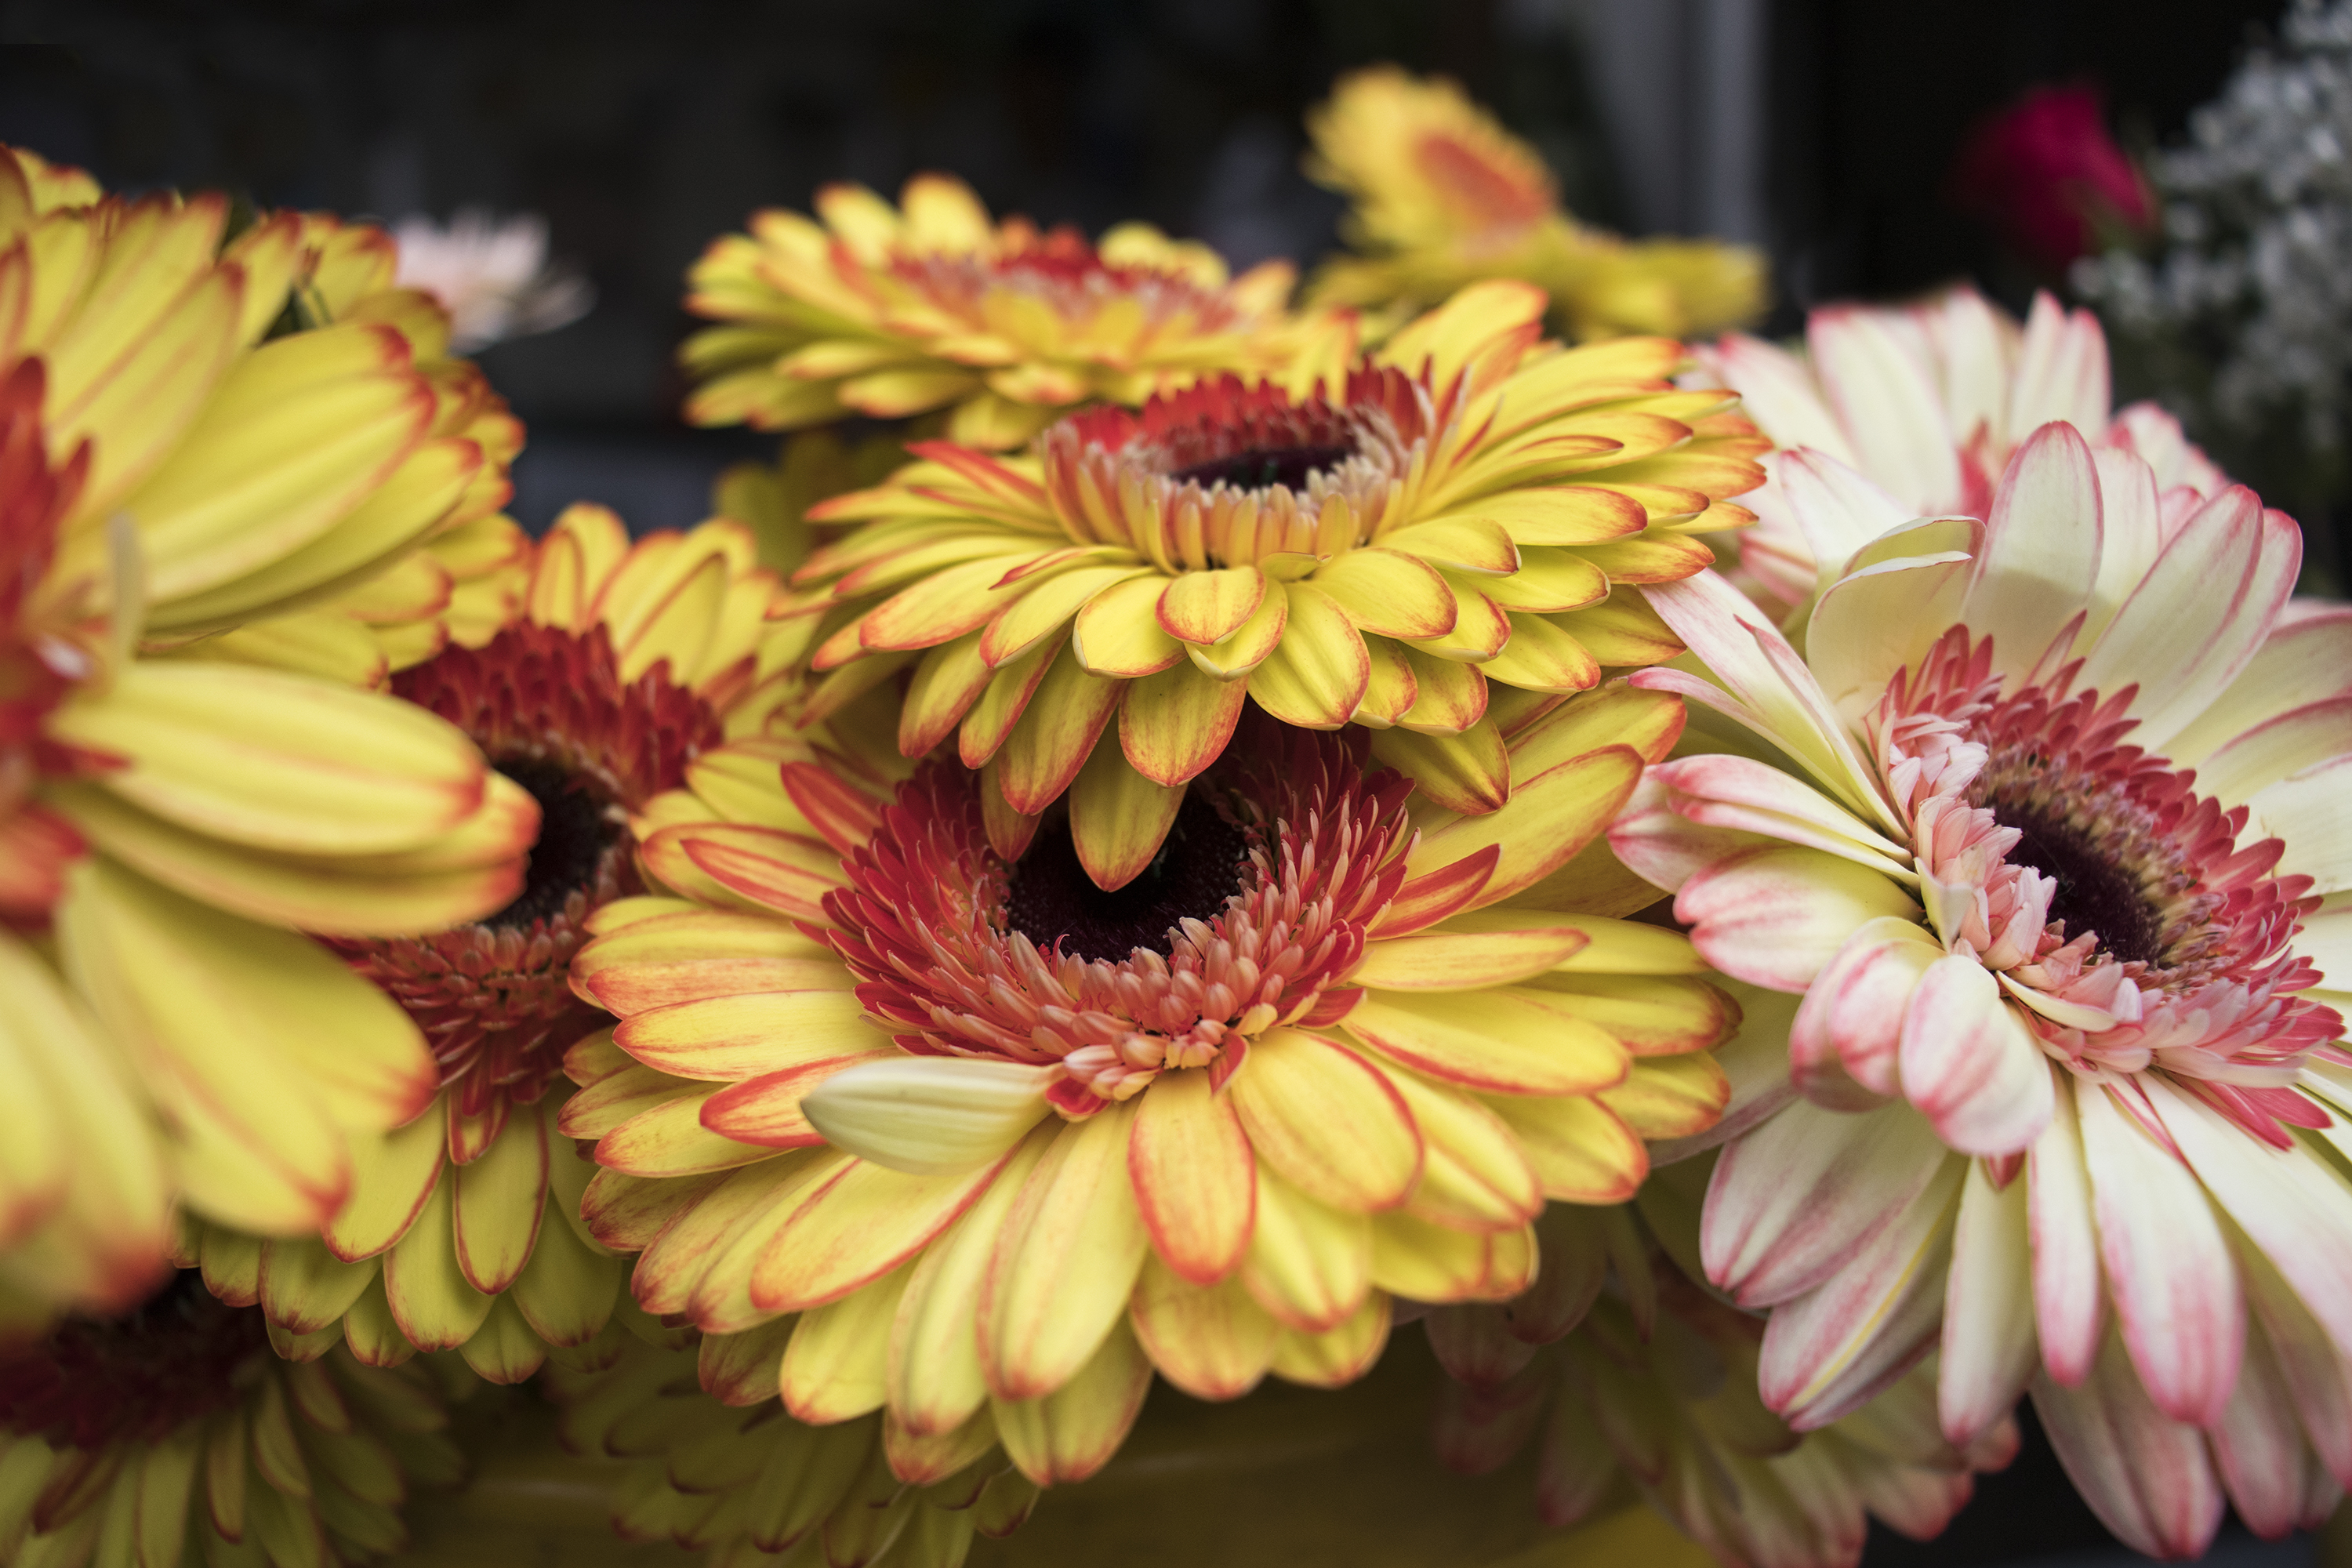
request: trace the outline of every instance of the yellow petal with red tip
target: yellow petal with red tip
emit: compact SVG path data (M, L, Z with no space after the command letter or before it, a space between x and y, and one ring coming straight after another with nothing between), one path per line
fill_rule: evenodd
M868 1023L855 994L845 989L721 995L640 1013L616 1026L614 1042L646 1065L674 1075L716 1082L733 1081L881 1046L884 1037Z
M1583 608L1604 600L1610 592L1610 578L1580 552L1558 549L1521 548L1520 570L1509 575L1483 582L1480 589L1506 609L1514 612L1557 613Z
M688 1314L709 1290L724 1263L740 1264L737 1244L747 1241L762 1246L767 1231L821 1183L845 1169L846 1160L835 1152L823 1151L767 1160L728 1173L663 1226L636 1259L630 1289L639 1307L665 1317Z
M1255 1212L1255 1177L1250 1142L1234 1110L1233 1097L1213 1092L1204 1071L1190 1070L1162 1074L1140 1098L1127 1158L1138 1208L1159 1258L1180 1279L1202 1286L1222 1279L1238 1266L1247 1247Z
M1347 1033L1366 1045L1425 1073L1465 1088L1507 1094L1585 1095L1622 1082L1629 1068L1628 1055L1613 1037L1553 1005L1542 992L1514 986L1464 994L1370 992L1340 1025Z
M1646 922L1562 912L1546 918L1575 926L1587 936L1587 944L1559 965L1565 973L1641 976L1656 975L1700 975L1706 973L1705 964L1685 935Z
M979 632L931 648L918 664L900 709L898 744L902 756L921 757L954 731L996 675L981 655Z
M838 1299L889 1271L926 1245L968 1207L994 1179L1003 1161L956 1174L915 1176L861 1161L853 1161L811 1193L772 1234L752 1277L752 1299L764 1311L801 1311Z
M1000 1440L1024 1476L1040 1487L1085 1480L1107 1464L1132 1426L1150 1385L1151 1364L1123 1320L1118 1322L1082 1368L1049 1395L1028 1401L992 1400L992 1407Z
M1408 871L1416 876L1493 847L1507 852L1478 896L1481 905L1499 903L1522 888L1532 886L1598 837L1638 783L1643 760L1633 748L1618 745L1595 750L1538 775L1516 779L1509 801L1496 812L1465 817L1427 830L1407 858Z
M1443 571L1456 571L1492 576L1504 575L1517 571L1520 554L1508 531L1502 525L1481 517L1459 517L1428 521L1387 532L1380 537L1382 546L1412 555Z
M1234 679L1250 673L1263 664L1278 647L1286 632L1289 615L1289 595L1283 584L1265 579L1264 595L1254 611L1241 626L1220 641L1210 645L1187 644L1187 652L1193 664L1205 673L1219 679Z
M1400 1094L1377 1068L1342 1047L1302 1030L1277 1027L1254 1041L1247 1058L1226 1089L1255 1153L1307 1195L1339 1208L1362 1212L1394 1206L1405 1201L1419 1173L1423 1153L1420 1136Z
M119 671L106 689L68 704L51 715L47 731L59 742L122 758L129 765L100 775L114 793L181 825L263 848L299 853L358 854L414 848L467 817L482 802L486 768L462 731L418 708L319 680L247 667L167 660L136 662Z
M1659 1058L1702 1050L1723 1042L1738 1027L1741 1010L1729 995L1706 982L1694 978L1570 973L1552 975L1534 983L1551 1004L1609 1033L1633 1056Z
M1477 663L1487 661L1502 651L1510 638L1512 627L1509 614L1475 586L1475 581L1454 573L1446 578L1456 597L1457 617L1454 631L1443 637L1420 641L1414 645L1425 653L1437 658Z
M1529 723L1513 737L1515 761L1525 777L1534 778L1564 763L1607 745L1630 745L1649 763L1663 762L1684 730L1685 713L1681 698L1671 693L1643 690L1618 680L1603 689L1560 704Z
M161 602L210 589L280 558L332 527L388 478L428 432L436 406L431 390L410 368L410 348L396 329L350 322L300 332L265 343L233 363L169 458L119 505L138 521L151 594Z
M1142 577L1148 569L1133 565L1084 566L1051 576L996 615L983 633L981 647L983 658L994 668L1031 650L1068 624L1095 595L1132 579Z
M803 1313L779 1366L779 1390L786 1408L797 1418L814 1425L831 1425L881 1408L885 1400L890 1331L912 1268L905 1267L831 1304Z
M1034 1129L973 1205L923 1252L903 1299L891 1338L890 1415L915 1434L930 1435L954 1430L985 1405L987 1394L975 1326L982 1288L1004 1223L1033 1169L1061 1131L1058 1121Z
M1509 616L1510 636L1499 652L1477 666L1486 677L1525 689L1551 692L1588 691L1601 681L1601 663L1568 632L1543 616L1514 612Z
M1156 1367L1171 1384L1198 1399L1228 1400L1244 1395L1264 1377L1284 1331L1235 1279L1206 1285L1186 1281L1155 1256L1147 1259L1129 1309L1129 1324Z
M1005 742L999 763L999 786L1006 803L1023 814L1038 814L1070 786L1117 707L1125 683L1087 673L1066 647L1055 659Z
M1369 1372L1387 1343L1392 1303L1386 1294L1370 1295L1348 1319L1321 1334L1284 1331L1274 1350L1269 1369L1286 1381L1312 1387L1337 1388L1358 1380Z
M703 1089L676 1098L636 1114L599 1139L595 1152L599 1163L616 1170L642 1176L680 1176L728 1169L773 1156L772 1149L742 1144L708 1130L701 1122L701 1110L713 1091Z
M1215 679L1186 661L1160 672L1128 683L1119 711L1119 745L1137 773L1150 780L1171 786L1189 782L1222 754L1233 732L1248 689L1244 682Z
M378 689L390 674L390 662L377 637L345 616L314 611L276 616L206 638L192 647L208 660L257 665L365 689Z
M1349 983L1380 990L1429 992L1469 991L1519 983L1548 973L1591 944L1589 932L1568 920L1526 910L1487 910L1458 915L1415 935L1370 942L1362 961L1348 977Z
M697 1377L705 1391L729 1407L741 1408L758 1405L776 1395L782 1357L799 1321L784 1317L742 1333L705 1337L698 1349Z
M509 1386L525 1382L541 1369L547 1358L547 1346L530 1329L509 1297L496 1297L483 1323L457 1351L467 1366L478 1375L494 1385Z
M703 1098L709 1086L631 1062L620 1069L599 1077L565 1102L558 1119L559 1131L566 1137L600 1139L643 1111L688 1095Z
M460 1268L477 1289L495 1295L509 1288L530 1258L539 1237L548 1183L549 1154L541 1119L535 1114L512 1115L487 1151L471 1163L453 1168L453 1215Z
M1387 639L1375 637L1365 639L1370 664L1367 689L1352 718L1354 722L1374 729L1384 729L1396 723L1413 708L1419 698L1418 684L1405 647Z
M877 650L929 648L981 628L1003 607L1034 589L1028 580L1000 586L1000 579L1029 558L1023 555L996 555L961 563L919 581L868 613L859 623L858 640L866 648Z
M1169 581L1156 574L1128 577L1093 595L1076 615L1072 632L1072 644L1081 665L1096 674L1132 679L1186 665L1184 646L1158 623L1157 607Z
M1509 797L1512 763L1503 739L1492 723L1484 720L1457 735L1430 735L1402 728L1378 732L1371 742L1374 757L1414 780L1420 797L1443 809L1470 816L1499 809Z
M1361 631L1402 638L1444 637L1454 629L1457 614L1454 596L1437 571L1417 557L1389 549L1367 548L1349 551L1323 564L1309 580L1312 586L1332 598Z
M1634 584L1675 582L1693 575L1715 563L1714 552L1694 537L1652 531L1642 536L1585 548L1584 556L1607 573L1612 583Z
M380 1268L373 1260L353 1264L336 1258L320 1241L282 1237L266 1244L261 1250L258 1288L261 1305L271 1324L299 1336L314 1333L341 1319L379 1276Z
M520 792L492 785L492 808L483 813L485 847L508 858L497 865L441 869L428 864L446 852L455 859L475 859L472 823L424 849L381 857L292 857L248 850L203 833L183 829L88 784L52 784L47 797L97 847L156 880L218 907L275 925L294 925L321 934L343 936L400 935L483 918L510 902L520 888L523 867L505 822L536 822L536 807ZM413 872L403 861L428 861ZM519 795L520 811L505 809Z
M1647 511L1637 501L1612 490L1588 486L1562 486L1527 489L1482 498L1464 510L1500 525L1520 546L1575 546L1593 544L1639 532L1648 524Z
M1412 647L1399 647L1412 679L1414 701L1396 721L1403 728L1432 735L1456 735L1477 722L1486 712L1489 696L1485 678L1475 667L1456 660L1438 658Z
M997 670L968 711L958 734L959 754L967 767L980 768L992 759L1014 729L1049 670L1056 666L1061 649L1051 646L1039 647Z
M598 1243L616 1252L637 1252L650 1246L667 1226L730 1177L728 1173L705 1173L676 1181L661 1181L632 1176L621 1172L599 1169L588 1183L581 1200L583 1218Z
M1599 1095L1599 1100L1639 1138L1651 1141L1694 1136L1715 1126L1730 1101L1730 1082L1712 1057L1702 1054L1635 1062L1625 1082Z
M1390 1079L1403 1097L1424 1142L1423 1174L1405 1209L1410 1215L1454 1228L1484 1231L1515 1229L1530 1222L1543 1211L1544 1196L1537 1173L1505 1122L1477 1100L1408 1072L1397 1071Z
M824 977L843 974L839 963L824 946L777 919L698 910L638 922L593 942L575 956L569 974L573 989L588 1000L625 1017L654 1008L708 997L751 993L819 989Z
M1097 886L1109 891L1125 886L1151 865L1186 795L1182 786L1158 784L1131 768L1117 738L1104 735L1069 789L1071 831L1080 862Z
M531 1257L511 1287L511 1299L531 1330L548 1343L562 1348L585 1345L602 1332L610 1320L625 1271L622 1262L589 1247L557 1206L560 1200L552 1194ZM569 1151L558 1150L552 1155L557 1162L570 1159Z
M354 1153L353 1181L349 1199L324 1228L321 1239L333 1255L348 1263L372 1258L389 1247L407 1232L443 1173L446 1143L446 1113L438 1100L425 1113Z
M1644 666L1665 662L1685 651L1684 645L1639 596L1637 589L1619 588L1601 605L1554 617L1556 625L1571 635L1603 666Z
M535 624L577 630L585 628L593 604L612 572L628 553L630 546L625 524L609 509L589 503L578 503L565 509L541 542L526 600L526 615Z
M1226 640L1257 615L1269 591L1266 577L1255 565L1181 574L1169 582L1158 603L1158 619L1170 636L1203 647Z
M1348 721L1360 702L1370 683L1370 660L1361 635L1336 600L1309 584L1293 584L1287 586L1288 618L1278 646L1251 675L1251 696L1276 720L1304 728L1333 729Z
M457 1256L451 1183L439 1183L407 1232L383 1258L383 1276L388 1304L401 1333L420 1350L443 1350L462 1344L478 1330L488 1314L494 1299L476 1289L465 1277Z
M698 1117L705 1128L732 1141L778 1149L807 1147L826 1140L804 1113L806 1099L847 1070L904 1057L891 1046L878 1039L871 1049L824 1057L737 1081L702 1102Z
M1512 1129L1540 1177L1547 1195L1557 1200L1588 1204L1621 1203L1633 1195L1649 1172L1647 1151L1639 1137L1599 1100L1578 1097L1543 1098L1495 1097L1487 1101Z
M1003 1226L982 1294L978 1319L982 1367L992 1394L1000 1401L1035 1400L1066 1384L1118 1324L1149 1244L1128 1171L1128 1144L1135 1116L1132 1101L1106 1109L1062 1131L1027 1178Z
M696 824L658 830L640 844L639 856L648 869L669 887L709 896L719 904L773 910L800 919L822 920L822 897L840 885L839 856L818 838L745 825Z
M681 684L689 684L709 641L728 591L730 576L727 562L716 556L704 556L691 572L645 604L629 605L627 614L608 606L605 617L624 682L636 680L658 664L666 664L671 678Z
M1371 1220L1368 1215L1334 1209L1299 1192L1262 1160L1257 1166L1257 1191L1252 1240L1239 1277L1253 1299L1280 1324L1305 1331L1321 1331L1336 1325L1358 1308L1370 1286Z
M1391 1294L1423 1301L1507 1300L1524 1292L1536 1278L1537 1248L1532 1229L1472 1234L1432 1224L1407 1214L1391 1214L1373 1217L1371 1272L1375 1284Z

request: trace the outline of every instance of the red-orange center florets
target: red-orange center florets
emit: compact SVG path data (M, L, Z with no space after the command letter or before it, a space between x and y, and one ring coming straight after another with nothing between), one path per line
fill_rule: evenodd
M1010 866L988 846L974 773L935 763L902 787L871 841L845 862L851 887L826 897L827 939L859 979L858 997L872 1014L903 1028L896 1041L917 1054L972 1056L1062 1068L1049 1098L1066 1115L1081 1116L1140 1092L1162 1071L1206 1068L1219 1083L1239 1065L1249 1037L1278 1025L1330 1023L1352 1008L1358 994L1336 984L1360 959L1368 927L1396 893L1411 834L1402 807L1411 784L1394 773L1364 774L1359 744L1338 737L1295 734L1262 747L1236 746L1234 755L1256 757L1198 781L1153 868L1114 893L1094 887L1061 833L1048 832Z
M39 1437L55 1447L95 1448L113 1441L160 1440L205 1415L236 1404L269 1356L264 1314L257 1308L234 1308L214 1299L194 1269L182 1269L142 1306L112 1320L68 1319L30 1347L0 1356L0 1430Z
M478 651L455 647L395 678L395 691L467 731L496 768L533 795L542 815L523 890L509 907L479 923L425 937L340 943L357 969L397 999L427 1032L459 1119L474 1123L485 1146L510 1103L532 1103L559 1071L563 1049L597 1026L601 1016L572 994L564 974L593 909L639 889L627 815L656 795L682 784L688 763L724 738L719 720L704 700L670 681L666 663L625 684L604 626L579 633L525 622L509 627Z

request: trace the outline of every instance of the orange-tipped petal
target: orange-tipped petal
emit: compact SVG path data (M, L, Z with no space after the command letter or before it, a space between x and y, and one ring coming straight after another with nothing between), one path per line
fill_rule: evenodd
M981 1298L978 1317L982 1364L991 1392L999 1401L1039 1399L1069 1383L1120 1322L1149 1243L1128 1172L1128 1144L1136 1113L1131 1103L1108 1108L1062 1130L1029 1176L1004 1224Z
M1309 1197L1278 1175L1265 1161L1257 1165L1257 1200L1250 1246L1239 1278L1252 1298L1278 1322L1291 1329L1318 1332L1336 1325L1359 1308L1371 1284L1371 1216L1338 1210Z
M1128 684L1120 707L1118 732L1120 745L1138 774L1171 787L1190 781L1223 753L1233 733L1247 693L1247 682L1214 679L1188 661Z
M1157 616L1163 629L1174 638L1205 647L1231 637L1256 615L1268 594L1268 580L1255 565L1183 574L1171 580L1158 600Z
M763 1311L800 1311L840 1299L893 1269L921 1248L969 1207L995 1178L1005 1163L1002 1159L971 1172L948 1175L911 1175L859 1160L852 1161L801 1201L770 1237L754 1270L751 1299Z
M1584 1095L1622 1082L1629 1068L1629 1056L1614 1038L1551 1002L1541 991L1512 986L1471 994L1369 992L1341 1026L1364 1045L1444 1080L1484 1092L1527 1095Z
M1129 577L1096 594L1076 616L1071 640L1080 663L1095 674L1134 679L1188 663L1184 647L1160 624L1156 610L1167 580L1155 574Z
M1380 1069L1344 1047L1307 1031L1278 1027L1258 1037L1227 1091L1254 1151L1304 1193L1335 1207L1363 1213L1395 1206L1405 1201L1420 1173L1423 1143L1402 1098Z
M1312 585L1333 599L1360 631L1394 637L1423 639L1443 637L1453 632L1457 616L1454 597L1437 570L1416 557L1386 548L1354 549L1324 563L1310 579Z
M999 763L999 785L1007 803L1024 815L1041 812L1070 786L1118 706L1125 682L1087 673L1066 648L1055 659L1006 742Z
M1184 788L1155 783L1131 768L1116 738L1103 736L1070 789L1070 826L1078 858L1096 885L1109 891L1125 886L1151 865L1185 797Z
M1548 1197L1561 1201L1592 1205L1620 1203L1631 1198L1649 1172L1648 1155L1642 1140L1598 1100L1573 1096L1558 1098L1494 1098L1488 1102L1512 1130L1533 1165Z
M1386 991L1470 991L1522 982L1549 972L1591 944L1591 935L1570 920L1535 910L1499 909L1464 914L1412 936L1374 941L1368 944L1363 961L1349 974L1349 983Z
M1130 1308L1130 1324L1155 1366L1172 1384L1197 1398L1220 1401L1239 1398L1264 1378L1284 1331L1235 1279L1208 1286L1186 1281L1156 1257L1148 1259Z
M992 1405L1000 1440L1023 1475L1039 1487L1079 1481L1092 1476L1109 1460L1132 1426L1150 1385L1151 1364L1125 1321L1118 1321L1083 1368L1049 1395L1028 1401L995 1400Z
M1213 1092L1206 1071L1163 1074L1141 1098L1127 1157L1138 1208L1160 1259L1180 1279L1199 1286L1214 1283L1237 1267L1247 1247L1255 1211L1255 1162L1231 1095Z
M1368 689L1371 667L1362 636L1334 598L1307 584L1292 584L1287 586L1288 618L1278 646L1250 676L1251 696L1278 721L1306 729L1333 729L1351 719Z
M1423 798L1441 808L1466 816L1490 813L1500 808L1509 797L1512 763L1504 741L1492 723L1483 721L1460 734L1438 736L1399 728L1375 733L1371 747L1376 759L1413 779Z

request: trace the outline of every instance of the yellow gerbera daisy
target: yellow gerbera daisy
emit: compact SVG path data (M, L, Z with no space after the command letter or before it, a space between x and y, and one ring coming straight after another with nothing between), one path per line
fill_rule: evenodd
M1764 260L1753 249L1707 241L1628 241L1577 223L1559 208L1554 181L1534 149L1512 135L1447 79L1415 79L1392 66L1378 66L1342 78L1330 101L1308 117L1315 145L1307 173L1355 202L1344 233L1364 255L1335 258L1314 279L1310 296L1319 303L1371 306L1431 304L1481 279L1513 278L1534 283L1550 294L1556 326L1580 341L1631 332L1694 337L1744 323L1761 313L1766 301Z
M781 430L826 423L854 413L888 419L947 410L949 438L989 449L1016 447L1074 405L1101 399L1130 404L1218 372L1312 374L1352 352L1353 325L1345 316L1295 319L1285 309L1296 272L1287 261L1267 261L1234 279L1211 249L1131 222L1091 243L1068 227L1041 232L1023 217L996 224L962 182L938 174L918 175L904 187L899 209L861 185L828 184L815 198L821 222L779 208L755 214L750 234L719 237L691 271L688 310L727 324L699 331L681 350L684 367L703 384L686 403L691 422Z
M463 1465L440 1401L422 1367L399 1371L367 1368L340 1351L321 1360L289 1363L273 1356L259 1313L216 1303L186 1271L130 1313L109 1320L68 1319L37 1344L0 1355L0 1558L24 1568L90 1563L173 1568L242 1563L268 1568L362 1563L407 1544L399 1511L410 1486L454 1484Z
M1947 1441L1937 1422L1934 1368L1916 1367L1862 1408L1817 1431L1797 1432L1763 1406L1756 1379L1765 1319L1737 1310L1696 1285L1678 1262L1696 1263L1698 1211L1709 1164L1699 1160L1647 1184L1636 1205L1551 1209L1538 1224L1542 1259L1535 1289L1507 1305L1440 1306L1424 1319L1430 1342L1452 1378L1437 1416L1437 1452L1451 1468L1475 1475L1494 1470L1536 1442L1538 1509L1549 1524L1576 1524L1615 1502L1628 1484L1722 1562L1782 1568L1854 1568L1872 1517L1916 1541L1937 1536L1971 1497L1974 1473L2004 1468L2018 1447L2017 1428L2004 1418L1963 1450Z
M1118 888L1150 862L1193 777L1222 753L1248 698L1283 723L1318 730L1356 723L1380 731L1372 750L1452 810L1492 811L1512 787L1501 731L1549 700L1597 685L1603 666L1647 665L1681 652L1655 616L1613 585L1679 580L1714 559L1691 532L1751 521L1722 499L1760 482L1759 440L1721 392L1682 393L1664 381L1684 357L1680 344L1649 338L1573 351L1539 343L1542 296L1520 284L1475 287L1398 334L1332 394L1304 398L1226 378L1146 405L1080 415L1047 431L1033 458L1003 458L939 442L879 488L812 507L814 521L866 520L803 565L813 669L858 688L912 667L898 736L906 755L922 755L953 731L965 766L985 769L996 847L1010 857L1066 788L1081 858L1103 888Z
M257 1300L278 1331L324 1343L340 1337L372 1364L457 1346L482 1376L510 1384L538 1369L549 1348L584 1345L608 1323L624 1269L579 1224L579 1197L593 1171L554 1126L564 1097L563 1053L604 1018L567 989L564 972L597 909L642 891L634 856L656 798L688 783L715 795L774 790L778 766L814 756L809 742L786 731L785 702L797 692L762 619L782 584L753 563L750 533L729 521L631 541L611 510L572 507L525 559L520 607L509 624L475 647L461 640L392 679L396 695L461 729L540 808L528 879L510 904L480 921L419 936L334 939L332 945L422 1026L438 1066L438 1095L360 1171L351 1201L317 1239L263 1241L220 1226L197 1226L190 1246L216 1288L233 1300Z
M55 935L52 948L0 939L14 1007L0 1024L0 1069L12 1088L0 1176L0 1321L37 1321L58 1302L117 1311L139 1300L162 1269L172 1196L204 1215L277 1235L316 1229L346 1197L354 1150L415 1113L431 1089L431 1061L414 1026L289 926L356 934L418 931L485 913L512 899L537 808L450 725L385 698L225 658L142 657L148 644L281 611L371 569L463 510L491 460L476 439L437 434L442 391L476 373L420 367L403 331L362 320L268 336L291 297L333 273L325 242L306 263L303 219L270 218L222 248L227 205L219 197L102 199L88 179L2 149L0 155L0 921Z
M713 1568L755 1568L803 1546L795 1561L910 1568L958 1568L976 1534L1008 1536L1027 1518L1039 1489L1008 1464L985 1430L943 1441L916 1438L882 1415L818 1427L792 1419L776 1403L776 1370L788 1334L772 1332L702 1341L698 1350L663 1350L631 1341L613 1365L592 1373L552 1368L543 1384L560 1406L559 1435L574 1453L630 1460L613 1499L614 1526L624 1538L709 1549Z
M783 770L801 827L782 810L666 826L641 848L651 874L699 900L609 907L572 967L573 984L623 1018L572 1049L563 1131L599 1142L583 1214L607 1246L643 1250L633 1286L646 1310L733 1335L800 1313L777 1373L787 1409L819 1424L887 1409L909 1434L940 1441L982 1420L1039 1485L1082 1478L1107 1461L1138 1412L1152 1369L1202 1397L1234 1398L1266 1373L1328 1385L1360 1376L1386 1341L1391 1293L1421 1300L1507 1300L1533 1278L1533 1218L1546 1201L1621 1202L1647 1170L1643 1137L1686 1134L1714 1120L1728 1089L1706 1053L1738 1020L1675 932L1550 908L1577 902L1576 854L1682 726L1682 710L1618 685L1564 704L1510 738L1521 785L1501 811L1474 818L1407 802L1410 782L1365 768L1360 742L1264 725L1193 787L1152 873L1109 895L1089 881L1058 827L1011 861L989 847L975 775L935 762L885 798L809 764Z

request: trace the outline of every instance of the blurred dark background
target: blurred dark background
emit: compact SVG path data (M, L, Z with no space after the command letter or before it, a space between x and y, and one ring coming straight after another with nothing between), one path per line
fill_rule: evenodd
M764 204L804 206L818 184L850 178L892 194L910 173L941 167L966 177L995 209L1097 230L1132 216L1213 242L1239 266L1283 254L1307 264L1333 246L1340 203L1298 174L1302 116L1344 68L1381 59L1453 75L1545 153L1580 216L1626 232L1713 234L1768 247L1779 301L1769 329L1791 331L1817 300L1901 295L1969 275L2021 308L2037 279L1947 199L1946 173L1968 128L2035 82L2099 83L2126 147L2168 142L2279 12L2279 0L900 0L758 5L737 0L281 0L206 5L107 0L0 0L0 138L89 168L111 187L222 185L264 202L390 217L478 204L545 215L557 255L588 273L599 304L574 325L488 350L481 362L531 427L514 510L534 528L579 495L612 501L639 527L691 523L721 463L773 450L772 437L685 429L675 417L682 272L709 240ZM2030 1431L2025 1455L1935 1544L1873 1536L1870 1563L2105 1563L2123 1558ZM2227 1534L2215 1558L2269 1568L2312 1560L2309 1542L2264 1547Z

